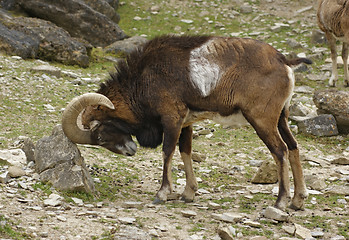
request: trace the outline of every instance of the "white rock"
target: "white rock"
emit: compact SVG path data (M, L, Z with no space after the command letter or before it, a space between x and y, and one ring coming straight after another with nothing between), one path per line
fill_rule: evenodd
M263 214L264 216L264 217L278 221L282 222L287 221L288 221L289 217L289 215L285 212L277 208L270 206L266 208Z
M66 222L67 220L67 218L63 216L58 215L57 218L59 221Z
M214 219L222 221L231 223L235 223L241 221L241 220L243 217L243 216L237 213L225 213L221 214L212 214L212 216Z
M185 19L181 19L183 20L179 20L184 23L190 24L194 22L193 20Z
M124 202L123 206L126 208L140 208L144 205L143 202L139 202L127 201L129 202Z
M83 206L83 200L80 200L82 199L72 197L73 202L79 206Z
M311 232L309 229L302 227L302 226L295 223L294 226L295 224L295 236L298 237L302 238L303 239L308 239L312 237Z
M24 167L26 165L27 161L26 155L22 149L12 149L8 150L0 150L0 159L4 161L6 161L11 165L20 167Z
M188 210L184 210L180 212L182 213L181 214L185 217L192 218L192 217L196 217L197 215L198 214L194 211Z
M121 223L126 224L133 224L136 220L135 218L129 217L119 217L118 219Z

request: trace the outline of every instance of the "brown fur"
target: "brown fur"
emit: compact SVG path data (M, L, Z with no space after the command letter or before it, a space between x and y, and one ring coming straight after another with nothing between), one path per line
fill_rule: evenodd
M337 62L337 58L336 39L343 41L342 52L342 56L344 64L344 82L346 87L349 87L349 80L347 60L348 58L349 28L349 4L348 0L318 0L318 9L317 16L319 28L324 32L329 43L330 48L331 52L332 66L332 74L328 84L331 86L335 86L338 79Z
M275 206L284 209L290 196L288 172L288 156L292 157L292 169L296 169L294 174L296 189L292 203L294 208L298 209L303 207L306 191L298 151L297 143L287 125L288 110L286 104L292 92L294 82L290 81L286 66L298 64L302 62L311 63L309 59L301 59L287 60L282 54L269 45L252 39L230 38L207 36L184 37L163 36L150 41L140 49L134 52L124 61L117 66L117 70L106 83L102 84L98 92L106 96L114 103L116 110L112 110L101 107L88 107L82 116L84 125L88 126L92 120L100 120L103 127L104 122L113 123L115 127L122 126L122 131L130 135L135 135L140 145L147 147L156 147L163 142L163 153L164 161L162 185L157 194L156 201L165 201L172 190L171 169L171 161L178 140L181 154L186 170L187 184L182 198L187 201L193 200L197 186L192 167L191 156L192 121L187 120L188 112L208 112L222 116L227 116L240 112L254 128L259 136L268 147L279 167L280 192ZM189 62L191 51L212 40L215 42L207 47L208 59L223 71L222 76L215 87L208 96L203 96L190 80L190 73Z

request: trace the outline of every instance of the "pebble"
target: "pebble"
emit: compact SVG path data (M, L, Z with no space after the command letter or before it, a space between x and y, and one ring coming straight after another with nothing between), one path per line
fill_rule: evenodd
M285 212L277 208L270 206L266 208L263 213L264 217L281 222L284 222L289 220L289 215Z
M9 176L13 178L21 177L26 175L26 173L21 167L15 166L11 166L8 168Z
M191 218L198 216L196 215L198 214L194 211L188 210L185 210L181 211L181 213L184 217Z
M118 219L121 223L126 224L131 224L135 223L136 219L132 217L119 217Z

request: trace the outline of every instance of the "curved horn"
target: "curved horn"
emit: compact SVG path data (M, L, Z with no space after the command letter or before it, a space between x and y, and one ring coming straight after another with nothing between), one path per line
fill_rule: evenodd
M79 115L87 106L94 105L102 105L107 107L111 109L115 109L113 103L105 96L101 94L95 93L87 93L80 96L74 98L66 107L63 113L62 120L62 128L65 134L72 142L82 144L92 144L91 139L91 135L89 130L84 130L79 127L77 123L77 119Z

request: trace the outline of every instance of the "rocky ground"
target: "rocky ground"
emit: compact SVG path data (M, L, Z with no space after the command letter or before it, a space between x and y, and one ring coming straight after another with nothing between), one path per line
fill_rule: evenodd
M154 150L142 149L133 157L117 156L103 149L85 146L79 147L95 181L96 191L95 195L59 191L39 181L33 162L27 164L23 172L14 170L1 163L0 174L10 170L13 177L4 183L0 183L0 239L7 239L211 239L349 239L349 154L348 135L339 135L331 137L318 137L295 134L300 146L305 175L310 195L306 202L305 211L270 212L276 198L277 184L252 184L251 180L263 162L272 160L268 151L250 127L238 129L226 129L212 122L206 121L195 126L195 137L193 147L196 156L194 166L199 185L199 189L194 203L184 203L175 199L160 205L153 205L152 201L160 185L162 161L160 148ZM253 37L264 40L286 53L294 52L314 57L315 62L313 66L297 74L297 87L292 103L301 102L311 110L315 110L311 99L315 89L325 88L329 68L325 61L328 53L325 45L311 43L312 30L316 30L315 1L285 1L271 0L251 1L245 6L242 1L233 1L233 9L227 1L196 1L171 1L151 3L146 7L128 1L123 3L119 11L130 7L140 14L127 20L129 24L142 25L161 15L165 6L172 9L168 17L176 16L178 22L169 27L174 33L197 32ZM60 122L62 109L74 96L97 89L99 82L105 78L112 65L102 60L89 69L80 69L52 63L57 71L44 72L34 67L48 64L41 61L25 61L17 57L0 56L0 120L1 124L0 141L0 151L17 147L19 136L28 136L35 142L44 136L50 135L52 128ZM173 162L173 176L178 194L182 191L185 175L177 152ZM187 12L187 7L198 8L205 22L195 26L196 19ZM127 30L129 34L135 33L151 36L147 28L134 27ZM238 28L233 28L228 24L239 19ZM209 18L211 12L216 17L216 21ZM292 47L295 42L302 47Z

